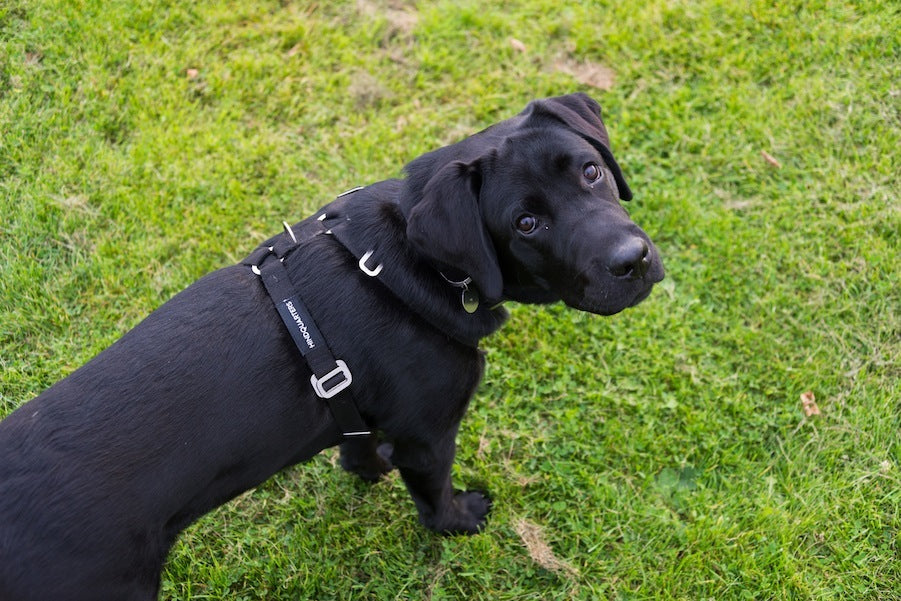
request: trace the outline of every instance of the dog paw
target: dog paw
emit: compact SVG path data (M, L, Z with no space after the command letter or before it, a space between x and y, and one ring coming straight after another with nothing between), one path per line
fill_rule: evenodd
M487 516L492 506L492 501L486 492L477 490L469 490L455 493L451 507L435 520L424 523L429 528L442 534L449 535L465 534L467 535L476 534L484 528Z
M477 490L472 490L468 491L460 492L455 495L455 502L464 507L466 512L475 522L475 529L471 532L478 532L484 527L488 513L490 512L492 505L492 501L489 495L485 491Z

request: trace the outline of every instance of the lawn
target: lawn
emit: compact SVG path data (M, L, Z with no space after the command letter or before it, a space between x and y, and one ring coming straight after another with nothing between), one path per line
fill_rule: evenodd
M668 276L644 304L606 319L563 308L513 305L508 326L483 343L490 367L461 429L455 476L460 485L483 485L496 503L483 534L443 539L424 530L397 474L372 487L337 469L334 449L276 476L200 520L181 535L163 574L163 599L686 599L901 599L901 368L901 7L895 0L783 2L708 0L562 3L558 0L406 2L401 0L188 2L116 0L2 0L0 16L0 415L5 415L99 352L165 300L206 272L237 261L286 221L298 220L345 189L399 174L404 162L516 113L532 98L582 90L598 99L635 200L626 207L660 247Z

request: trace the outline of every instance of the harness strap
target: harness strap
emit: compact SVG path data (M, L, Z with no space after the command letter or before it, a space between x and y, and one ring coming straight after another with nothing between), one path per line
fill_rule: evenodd
M371 433L359 413L348 388L352 381L352 374L344 361L335 358L292 282L283 263L285 253L296 246L296 242L285 244L283 237L272 247L259 247L244 262L259 276L299 351L312 370L311 384L317 395L328 402L332 413L344 437L366 436Z

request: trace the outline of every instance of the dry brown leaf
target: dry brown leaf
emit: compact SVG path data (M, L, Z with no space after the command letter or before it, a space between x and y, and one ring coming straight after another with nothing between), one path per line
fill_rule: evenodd
M541 527L524 519L520 519L514 525L514 529L525 545L531 558L539 565L544 568L556 572L566 572L574 576L579 573L575 568L557 558L548 544L545 540Z
M816 402L814 393L811 391L806 391L800 395L800 396L804 413L808 417L822 414Z
M300 41L293 46L286 52L286 56L290 58L296 55L302 51L304 47L304 42Z
M765 151L761 149L761 155L767 163L776 168L781 168L781 163L774 157Z
M518 51L518 52L522 53L526 52L526 48L525 44L521 41L515 38L510 37L509 40L510 44L514 50Z

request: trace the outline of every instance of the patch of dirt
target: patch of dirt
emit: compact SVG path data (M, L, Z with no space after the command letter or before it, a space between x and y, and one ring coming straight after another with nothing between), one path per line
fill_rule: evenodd
M371 18L381 16L387 21L389 38L398 35L409 35L415 27L418 21L418 16L413 5L398 1L374 0L357 0L357 10L363 16Z
M611 68L596 62L585 60L580 61L570 57L559 59L555 62L554 68L558 71L569 74L581 83L585 84L604 91L610 90L614 85L615 81L615 72Z
M376 106L382 101L390 97L390 91L386 89L376 77L365 71L360 70L353 73L351 82L348 88L348 93L354 101L355 106L361 109L368 107Z

